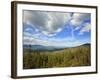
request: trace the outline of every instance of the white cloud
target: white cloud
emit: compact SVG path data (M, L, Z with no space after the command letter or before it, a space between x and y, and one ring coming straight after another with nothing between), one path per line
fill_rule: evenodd
M24 30L26 31L30 31L31 29L29 27Z
M56 30L57 33L61 31L63 29L61 28L60 28Z
M25 24L26 24L34 28L35 32L38 32L40 30L36 28L32 23L27 20ZM28 27L24 29L26 30L24 31L32 30L32 28Z
M82 27L77 27L73 30L75 31L80 29Z
M89 13L73 13L73 16L72 13L68 13L54 12L35 11L30 11L26 10L28 11L25 10L24 12L24 16L23 23L25 23L31 25L33 27L35 26L36 31L39 31L43 34L49 37L55 36L58 32L62 31L64 25L68 23L69 23L71 24L73 28L72 29L72 37L74 37L74 31L79 29L82 27L80 27L83 23L85 20L89 20L91 16L90 15Z
M51 37L56 35L56 33L50 33L46 31L42 31L42 34L47 35L45 36Z
M50 46L56 46L57 42L56 44L56 40L55 42L53 41L54 42L47 40L42 40L38 38L25 36L24 39L24 44L30 45L29 44L33 45L37 45Z
M82 21L78 19L72 19L71 22L72 25L75 26L75 27L80 25L81 23L82 25Z
M23 35L26 36L31 36L33 35L28 32L23 32Z
M71 17L70 24L72 25L71 28L72 29L71 34L73 38L75 38L74 31L79 30L81 27L84 21L90 19L90 14L84 13L73 13Z
M91 24L89 23L85 23L84 26L80 31L79 35L81 35L85 32L89 32L91 29Z
M32 38L28 37L24 37L24 44L30 45L28 44L35 45L39 45L48 46L61 47L73 47L81 45L85 43L86 42L82 43L80 41L76 40L74 40L74 41L69 38L69 40L66 39L60 40L55 41L57 40L42 40L38 38L30 37Z
M84 25L85 21L91 20L91 14L90 13L73 13L72 18L71 18L70 23L72 25L72 37L75 38L75 36L74 36L74 31L81 29L81 27L84 27L82 28L83 30L82 30L79 32L79 35L82 35L84 31L84 33L86 28L88 28L88 27L85 27L85 26L87 26L87 25ZM84 25L84 26L83 25Z
M54 36L56 32L57 33L60 32L63 28L64 25L68 23L71 18L71 13L67 13L55 12L48 12L34 11L24 11L24 17L23 22L25 23L30 22L30 24L34 25L45 35L46 33L47 36L51 35L49 36Z
M71 23L72 25L77 27L81 25L85 20L89 20L91 16L90 15L89 13L73 13Z

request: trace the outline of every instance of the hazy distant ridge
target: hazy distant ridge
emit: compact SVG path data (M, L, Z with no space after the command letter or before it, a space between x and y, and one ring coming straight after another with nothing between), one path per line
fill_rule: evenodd
M69 48L69 47L63 47L63 48L60 47L54 47L54 46L43 46L43 45L23 45L23 48L25 48L25 49L31 49L31 50L40 50L40 51L43 50L44 51L44 50L60 50L61 49L61 50L66 48ZM84 44L79 46L90 46L90 43ZM78 46L77 47L78 47ZM71 47L70 47L71 48ZM74 47L73 48L74 48Z

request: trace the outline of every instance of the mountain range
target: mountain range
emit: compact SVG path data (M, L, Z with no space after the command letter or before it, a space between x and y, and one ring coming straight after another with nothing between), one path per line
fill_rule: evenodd
M48 51L57 50L61 50L67 48L72 48L70 47L61 47L49 46L37 45L23 45L24 50L25 49L29 49L37 51L37 50L42 51L47 51L50 50ZM90 43L86 43L88 44L78 45L81 46L90 46ZM77 47L78 47L78 46L77 45Z

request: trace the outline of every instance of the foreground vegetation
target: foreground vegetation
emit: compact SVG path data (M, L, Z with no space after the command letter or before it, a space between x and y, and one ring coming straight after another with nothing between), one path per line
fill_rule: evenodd
M27 49L24 49L23 65L24 70L25 69L29 69L42 68L46 68L61 67L68 67L83 66L89 66L91 65L91 61L89 60L91 60L90 53L90 45L86 46L82 45L84 46L80 46L75 48L67 48L62 50L50 51L40 51L42 52L38 51L35 51Z

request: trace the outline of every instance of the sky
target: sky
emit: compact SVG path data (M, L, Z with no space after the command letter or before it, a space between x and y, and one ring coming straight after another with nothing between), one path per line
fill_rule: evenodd
M47 46L64 47L75 47L83 44L90 43L91 43L91 14L89 13L85 13L69 12L62 12L46 11L39 11L23 10L23 42L24 44L39 45Z

